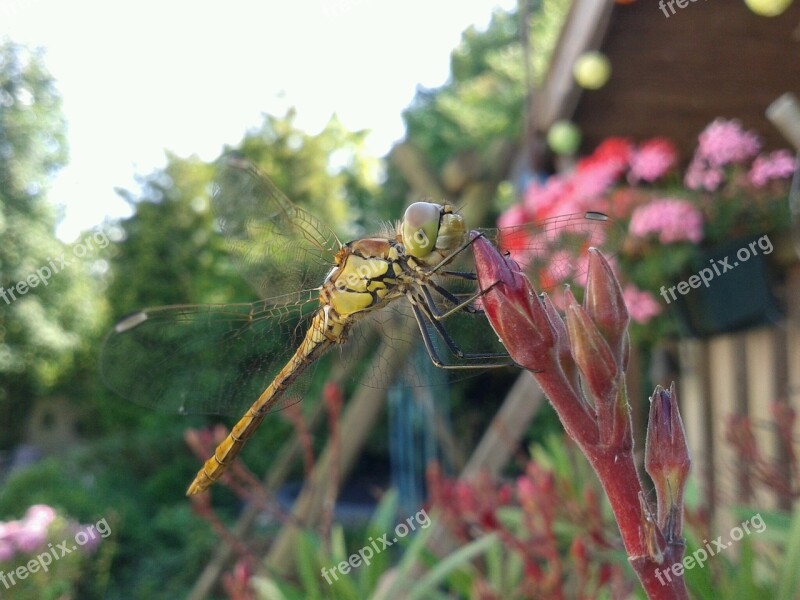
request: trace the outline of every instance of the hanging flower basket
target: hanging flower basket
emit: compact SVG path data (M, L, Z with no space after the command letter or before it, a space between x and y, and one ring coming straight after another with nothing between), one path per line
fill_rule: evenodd
M684 277L668 290L667 296L674 304L682 335L700 338L778 323L784 316L783 308L774 289L781 276L770 256L774 249L770 237L766 234L762 236L748 236L700 252L693 260ZM672 290L677 299L672 301Z
M762 238L771 241L789 231L791 221L788 204L789 185L796 166L794 154L788 150L764 151L759 136L734 120L716 119L699 134L697 147L685 171L677 168L681 161L672 141L660 137L638 143L622 138L607 138L588 156L579 159L573 169L530 184L525 191L524 200L501 216L500 226L539 221L555 215L591 210L608 213L625 232L613 261L623 280L623 289L632 320L648 327L632 329L632 334L655 341L669 335L705 336L776 322L783 315L772 284L775 280L774 256L757 245ZM726 258L732 266L717 274L712 267ZM698 277L701 272L714 275L707 285ZM670 287L681 285L682 293L669 293ZM742 257L747 252L746 260L737 260L736 253L742 249Z

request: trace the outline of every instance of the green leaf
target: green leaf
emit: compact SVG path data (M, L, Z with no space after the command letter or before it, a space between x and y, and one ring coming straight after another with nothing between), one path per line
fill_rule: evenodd
M490 534L473 541L446 557L420 579L418 583L408 590L407 600L415 600L428 598L430 593L450 575L453 571L467 567L473 558L488 551L491 547L499 542L496 534Z
M321 573L321 568L317 569L317 563L316 558L319 545L319 541L314 534L306 532L301 532L297 537L297 547L296 551L297 563L297 570L304 590L310 599L322 598L322 593L320 585Z
M779 577L778 593L777 598L780 600L790 600L796 596L797 591L800 586L800 509L795 509L788 535L787 545L784 553L785 559Z
M255 576L250 579L250 583L257 595L258 600L289 600L287 596L283 593L275 581L267 577Z

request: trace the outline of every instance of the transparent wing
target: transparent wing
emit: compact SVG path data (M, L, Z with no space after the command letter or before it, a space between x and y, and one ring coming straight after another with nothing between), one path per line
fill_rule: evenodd
M321 285L333 262L333 258L341 245L335 233L315 216L292 203L270 180L248 161L234 156L226 156L219 160L213 192L213 207L234 261L242 274L252 285L261 298L287 294Z
M268 385L301 343L313 314L319 307L317 289L310 289L251 304L161 307L143 310L120 321L106 339L101 357L101 370L106 383L118 393L141 405L171 412L241 415ZM528 268L543 290L550 290L562 283L580 283L585 274L588 248L596 245L610 255L614 253L616 223L591 213L557 217L535 225L481 231L484 235ZM335 242L318 234L325 231L306 211L299 211L275 189L263 190L266 180L254 173L246 176L238 165L231 176L241 184L251 185L238 197L271 195L275 218L266 221L232 216L224 222L229 241L242 240L240 259L250 258L251 277L258 277L257 262L285 260L293 251L328 270L327 253ZM345 343L331 353L344 362L356 361L374 347L363 367L352 374L368 386L386 387L399 372L402 361L397 359L421 344L420 328L408 299L402 298L356 322ZM429 316L422 319L422 328L443 363L477 368L498 362L490 354L504 352L483 314L461 310L436 323ZM473 279L442 271L434 280L446 294L429 287L431 305L443 314L478 291ZM300 398L309 380L308 373L295 382L275 410ZM473 270L470 251L463 251L445 270L467 273ZM304 281L311 268L301 271L283 270L283 284ZM291 232L280 244L267 238L281 236L284 229ZM424 373L409 384L427 385ZM475 371L449 371L458 379ZM414 290L417 300L424 301L421 290ZM313 278L315 286L323 281L316 274ZM458 352L478 357L463 359ZM375 338L381 341L376 349L372 344ZM471 308L480 309L479 300Z
M360 383L374 387L383 387L388 375L401 369L395 358L398 348L408 352L421 347L424 335L438 360L451 367L445 380L453 381L474 375L491 366L511 363L505 349L480 309L479 287L470 274L475 271L471 252L467 247L433 277L434 285L426 286L427 296L419 285L413 292L419 305L426 304L442 316L458 304L474 298L466 310L458 310L438 320L424 310L421 319L416 319L410 302L403 298L372 314L356 328L355 338L360 327L377 328L383 349L374 354L374 362L377 366L366 373ZM537 290L550 292L559 303L564 284L583 287L588 267L588 248L597 246L608 258L614 255L625 233L618 224L601 213L589 212L558 216L543 221L510 228L478 230L503 251L509 253L528 271ZM405 384L413 386L430 385L430 375L424 371L405 372Z
M143 310L122 319L106 338L101 355L101 372L105 381L113 390L137 404L169 412L211 414L241 415L261 393L285 364L303 339L311 317L319 307L317 290L311 290L277 299L249 304L168 306ZM303 386L301 380L283 402L295 401Z
M437 360L451 368L444 378L437 378L439 384L470 377L498 362L511 364L503 347L484 315L479 312L457 311L438 322L424 314L419 322L415 317L411 303L404 297L375 312L356 325L348 343L342 350L343 359L347 360L346 354L352 351L351 347L360 344L367 331L375 331L381 344L371 355L371 365L359 380L360 385L378 388L387 387L402 373L405 385L413 387L433 385L430 370L404 369L405 360L417 352L427 353L422 338L422 330L428 339ZM431 291L433 302L442 313L453 305L435 292ZM463 293L460 299L465 299L469 296ZM454 280L451 287L457 287Z
M510 253L511 257L522 266L538 290L552 293L565 284L584 286L588 267L588 248L593 247L599 248L608 259L615 255L624 236L620 225L602 213L592 211L556 216L540 222L498 229L484 229L478 230L502 251Z

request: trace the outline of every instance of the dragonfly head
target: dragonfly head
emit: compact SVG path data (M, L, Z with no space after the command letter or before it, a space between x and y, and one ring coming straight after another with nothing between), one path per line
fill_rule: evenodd
M416 258L424 259L435 250L447 250L457 247L463 240L466 230L462 216L454 213L451 205L443 205L426 202L415 202L408 207L399 228L400 237L407 253Z

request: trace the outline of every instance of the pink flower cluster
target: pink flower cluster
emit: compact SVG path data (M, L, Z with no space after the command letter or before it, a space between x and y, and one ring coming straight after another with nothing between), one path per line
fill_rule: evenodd
M710 202L710 195L691 193L685 198L657 194L656 187L678 165L678 155L674 144L666 138L655 138L636 144L625 138L614 137L607 139L591 154L579 160L572 171L557 174L528 186L522 203L511 208L500 217L499 226L515 228L501 235L502 246L518 263L536 273L540 287L547 290L563 282L572 281L583 269L559 236L559 229L552 227L538 239L522 225L535 224L531 231L537 231L536 225L554 217L591 210L604 212L614 219L629 221L628 230L630 238L655 238L662 244L686 242L697 244L704 239L706 219L714 222L716 211L738 210L738 203ZM716 195L723 199L743 196L752 201L782 196L781 186L796 173L798 162L789 150L760 153L763 145L756 133L745 129L738 120L718 118L706 126L698 137L698 144L690 164L683 177L684 188L706 192L719 191ZM633 319L645 323L661 311L661 305L648 293L629 286L624 292ZM648 245L631 239L630 247L637 251ZM601 240L589 242L593 245L603 245ZM765 193L757 190L769 186Z
M502 216L499 223L501 227L541 221L550 217L589 210L609 211L607 193L625 178L632 182L643 181L651 183L665 176L677 163L677 152L673 144L665 138L655 138L644 142L637 146L624 138L609 138L599 145L592 154L580 160L573 171L552 176L542 183L534 182L526 190L522 207L514 207Z
M653 294L649 292L641 290L636 286L632 284L628 284L623 289L623 295L630 317L635 321L643 324L648 322L654 317L658 315L662 312L662 305L658 302Z
M55 520L56 516L55 510L46 505L33 505L27 511L23 519L14 521L0 522L0 561L8 561L12 559L17 551L30 553L43 546L46 540L49 526Z
M773 180L778 179L787 179L792 177L796 168L796 161L793 155L787 150L780 150L767 154L762 154L755 159L748 174L748 179L751 184L757 187L763 187Z
M757 155L761 148L761 143L757 135L751 131L745 131L739 121L734 120L716 119L700 134L696 151L688 169L684 181L685 185L691 189L713 191L719 188L724 180L723 166L745 163Z
M5 522L0 522L0 562L11 561L17 553L30 554L44 547L49 538L51 527L57 518L57 512L49 505L37 504L29 507L22 519ZM86 540L79 546L85 551L90 552L99 544L100 538L94 534L94 525L81 525L71 520L66 525L64 532L68 535L74 536L83 530Z
M704 238L702 212L689 201L676 198L661 198L636 208L632 214L629 226L629 234L642 238L653 234L657 235L660 242L665 244L683 241L698 243Z
M650 183L657 181L676 165L678 156L676 149L672 142L664 138L654 138L641 144L632 154L630 158L630 169L628 178L631 183L642 181Z
M761 143L757 135L751 131L745 131L738 120L715 119L700 135L696 155L706 160L713 166L723 166L730 164L743 163L757 155L761 148Z

